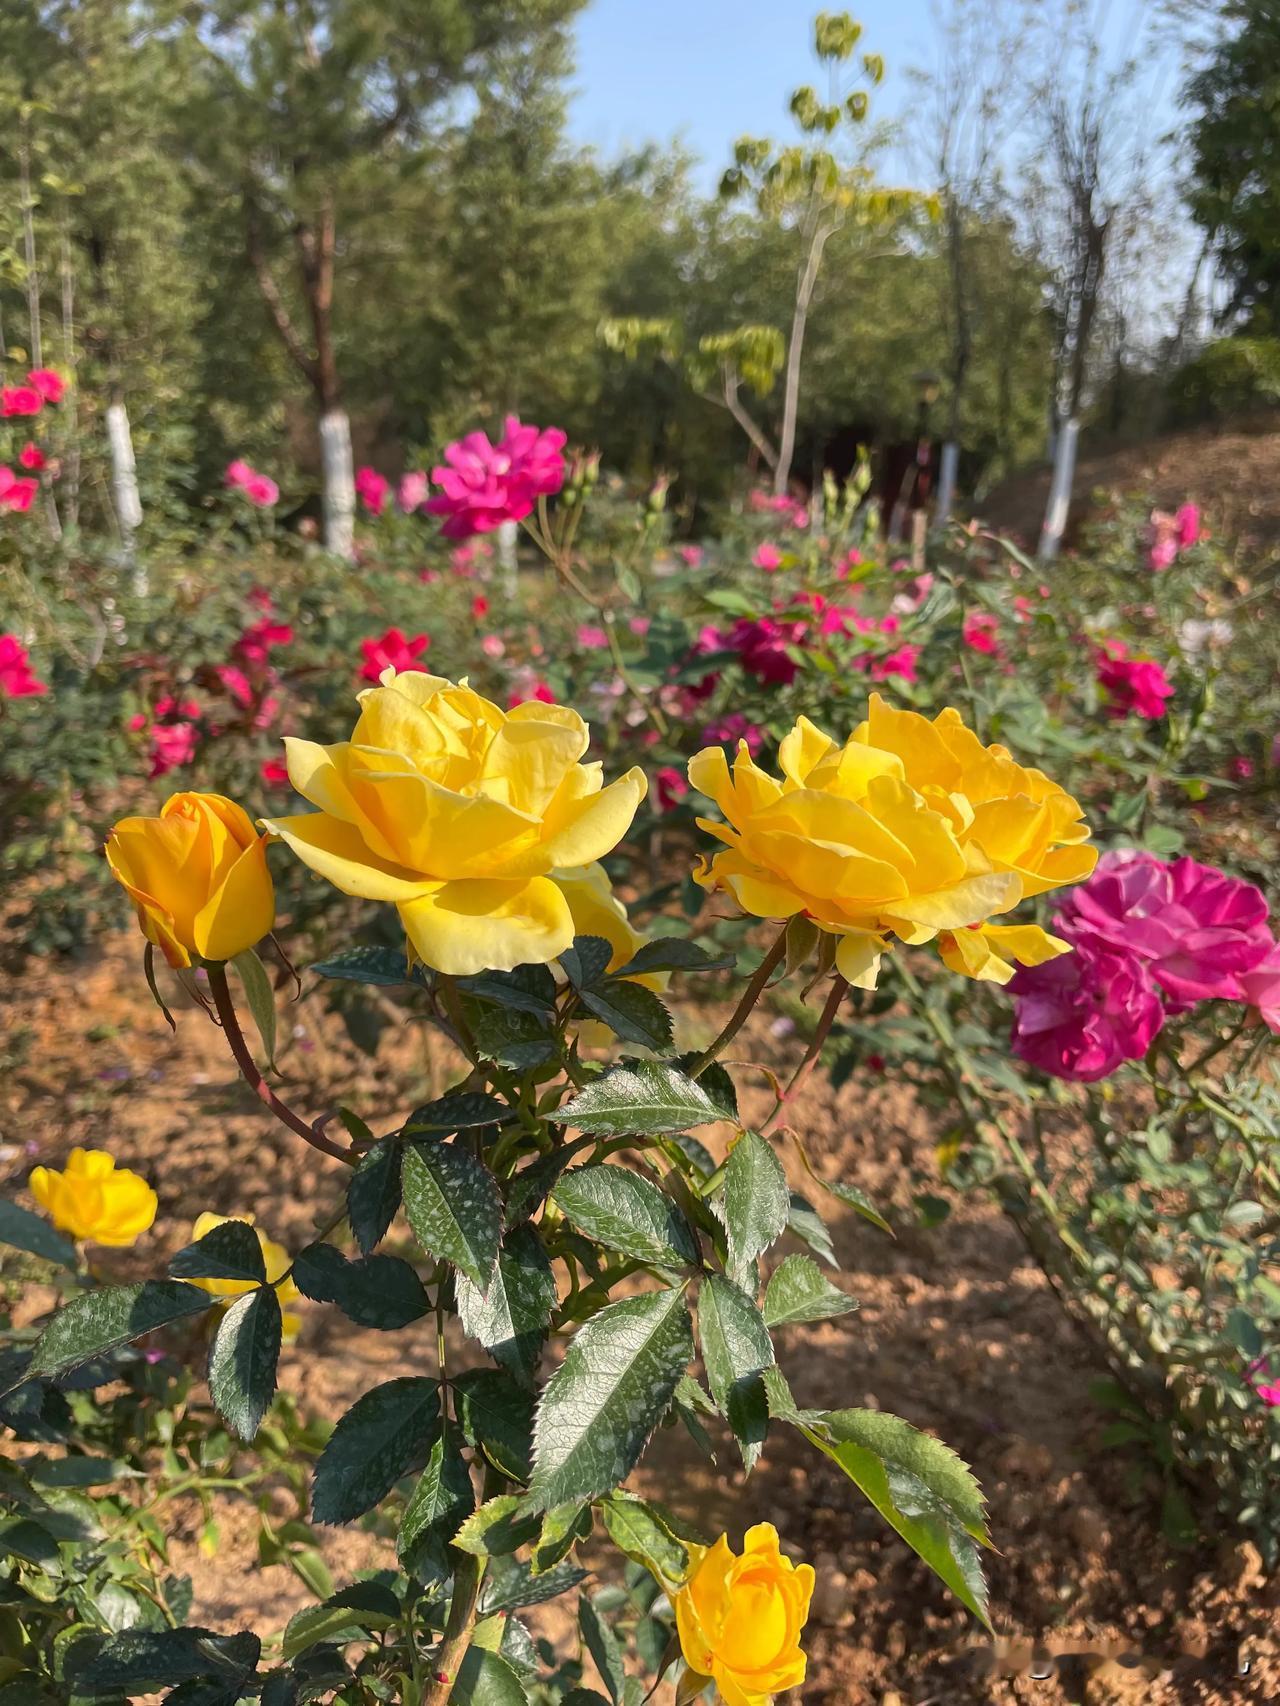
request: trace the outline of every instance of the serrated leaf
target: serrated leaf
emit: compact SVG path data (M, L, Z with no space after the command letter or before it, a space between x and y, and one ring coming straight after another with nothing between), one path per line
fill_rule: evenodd
M224 1311L216 1327L209 1353L208 1386L216 1409L237 1436L247 1442L253 1439L273 1396L282 1334L281 1310L275 1288L266 1285L234 1300Z
M723 1203L730 1262L736 1274L744 1271L780 1237L788 1224L789 1194L781 1163L768 1141L754 1132L745 1132L733 1147L725 1166Z
M0 1198L0 1243L72 1270L79 1266L75 1245L56 1231L40 1216L4 1198Z
M233 957L232 962L240 978L249 1007L263 1044L267 1061L274 1071L277 1042L277 1017L274 991L263 963L255 950L249 949Z
M397 1554L404 1568L419 1581L441 1581L451 1575L455 1561L449 1557L449 1543L474 1508L474 1493L468 1470L459 1450L456 1431L446 1428L435 1437L427 1463L400 1521L397 1536Z
M382 946L363 946L349 950L318 963L309 968L315 974L329 979L381 986L392 986L424 981L421 972L411 971L402 949Z
M806 1436L848 1475L896 1532L914 1549L970 1611L989 1627L988 1600L977 1545L989 1544L981 1491L969 1468L948 1446L895 1416L867 1409L823 1412L820 1420L802 1428Z
M734 956L714 957L691 941L683 938L664 938L644 943L626 964L615 973L615 977L626 978L671 971L691 971L710 972L732 967L736 962Z
M549 1509L544 1515L531 1559L533 1574L539 1575L553 1569L565 1560L579 1541L589 1537L592 1530L591 1508L588 1501L576 1501Z
M215 1300L205 1291L178 1281L155 1281L94 1291L74 1299L62 1308L38 1339L23 1379L59 1375L95 1357L168 1324L209 1309Z
M336 1304L354 1323L382 1331L403 1327L427 1313L431 1303L421 1280L411 1264L397 1257L374 1255L350 1262L332 1245L323 1243L306 1246L294 1260L293 1279L304 1296L316 1301Z
M468 1444L481 1451L504 1474L515 1481L527 1482L531 1474L534 1404L532 1394L518 1385L506 1374L494 1369L467 1370L451 1381L459 1422Z
M692 1356L692 1331L682 1291L668 1289L621 1300L607 1306L580 1328L570 1341L562 1365L549 1379L537 1412L531 1497L545 1508L609 1491L631 1472Z
M686 1543L673 1533L659 1509L642 1498L623 1490L617 1490L601 1502L600 1511L606 1529L611 1539L626 1556L650 1571L655 1577L672 1587L679 1586L688 1574L689 1558Z
M449 1697L450 1706L528 1706L528 1696L517 1672L502 1655L474 1646L469 1647L461 1663Z
M306 1606L290 1619L283 1636L283 1656L287 1662L309 1648L322 1643L335 1643L345 1636L351 1638L358 1634L380 1631L399 1621L402 1613L399 1603L390 1590L375 1582L358 1582L327 1598L323 1604Z
M757 1462L768 1429L769 1411L762 1375L775 1361L772 1342L756 1304L725 1277L713 1273L704 1279L699 1298L699 1337L711 1393L732 1427L748 1474Z
M669 1047L673 1037L673 1025L670 1012L656 994L640 984L610 979L604 984L580 992L581 1006L609 1027L622 1040L642 1045L656 1052Z
M786 1228L832 1267L838 1267L829 1231L825 1223L809 1201L797 1192L790 1192Z
M171 1630L149 1631L128 1630L105 1638L87 1664L76 1672L76 1694L102 1693L112 1690L145 1692L195 1679L212 1677L231 1681L254 1670L262 1651L259 1637L246 1631L226 1636L200 1627Z
M362 1253L368 1256L385 1235L400 1205L402 1152L397 1140L385 1137L367 1150L356 1165L348 1185L347 1204L348 1221Z
M575 991L581 993L605 976L613 955L613 946L607 939L598 936L584 935L575 938L571 947L558 957L561 969Z
M489 1499L467 1518L452 1539L452 1546L475 1556L484 1557L509 1555L537 1538L542 1520L540 1513L526 1513L524 1494L505 1494Z
M238 1281L258 1285L264 1284L267 1278L261 1244L255 1229L246 1221L233 1219L216 1226L195 1242L179 1251L169 1261L169 1272L174 1278L188 1279L205 1278Z
M458 980L458 988L473 999L533 1014L545 1020L553 1019L556 1002L556 983L550 968L544 965L519 966L509 973L487 972Z
M859 1187L843 1181L829 1182L813 1175L824 1189L883 1231L892 1235L892 1228L887 1220L870 1199Z
M578 1155L593 1148L593 1139L581 1138L570 1144L559 1144L551 1153L539 1157L512 1176L506 1185L506 1221L511 1227L535 1213L561 1174Z
M415 1140L430 1136L448 1137L462 1130L497 1124L510 1117L510 1108L496 1097L480 1092L459 1092L439 1098L415 1110L406 1121L401 1136Z
M501 1202L494 1176L468 1150L448 1141L430 1140L409 1145L404 1152L402 1179L406 1215L418 1241L427 1252L454 1265L483 1290L488 1284L497 1262L502 1226Z
M463 1005L471 1035L482 1058L493 1061L521 1072L539 1068L557 1059L559 1045L550 1017L525 1010L505 1008L463 998Z
M763 1307L764 1322L769 1328L837 1317L858 1308L858 1302L830 1282L810 1257L793 1253L785 1258L768 1282Z
M585 1592L579 1599L579 1626L584 1643L594 1662L614 1706L620 1706L627 1679L620 1646L612 1629Z
M513 1377L531 1387L558 1294L551 1266L536 1230L526 1223L506 1234L493 1275L484 1291L460 1274L456 1284L458 1314L464 1331L486 1348Z
M698 1075L697 1081L720 1112L720 1117L736 1124L739 1120L739 1106L736 1086L730 1073L719 1061L711 1061ZM699 1058L696 1053L690 1052L676 1058L675 1065L688 1074ZM686 1139L687 1144L697 1145L697 1139Z
M436 1381L423 1377L403 1377L383 1384L362 1395L342 1416L316 1464L313 1486L312 1511L315 1522L337 1524L351 1521L375 1506L408 1471L425 1457L438 1433L439 1399Z
M581 1232L632 1259L657 1267L674 1268L699 1264L700 1250L695 1236L676 1204L652 1182L620 1165L604 1163L572 1170L561 1177L551 1193L553 1202Z
M617 1136L635 1133L654 1135L678 1133L726 1117L701 1082L662 1062L638 1062L612 1068L561 1107L556 1118L593 1136Z

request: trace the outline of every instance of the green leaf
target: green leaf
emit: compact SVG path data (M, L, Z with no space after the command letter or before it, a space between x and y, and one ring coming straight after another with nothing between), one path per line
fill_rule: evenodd
M490 1499L480 1506L462 1525L451 1541L456 1548L479 1557L485 1557L509 1555L537 1538L542 1520L539 1514L526 1512L524 1494L504 1494Z
M579 1599L579 1627L585 1644L605 1685L614 1706L620 1706L627 1679L620 1646L611 1628L585 1593Z
M788 1223L789 1193L781 1163L768 1141L754 1132L747 1132L736 1142L726 1162L724 1182L724 1215L731 1267L735 1273L742 1273L781 1236Z
M748 1474L758 1460L768 1428L769 1411L762 1375L775 1361L771 1339L755 1302L719 1273L706 1277L700 1291L698 1311L699 1337L711 1393L727 1419L736 1437Z
M593 1524L589 1501L575 1501L549 1509L543 1518L532 1557L532 1570L536 1576L553 1569L566 1559L579 1541L589 1538Z
M549 1021L554 1017L556 1001L556 983L550 968L544 965L519 966L509 973L487 972L458 980L458 988L477 1001L490 1003L535 1015Z
M458 1276L456 1287L458 1313L465 1332L482 1344L511 1375L525 1385L532 1385L546 1334L557 1299L557 1288L551 1266L535 1228L525 1223L508 1233L500 1250L497 1265L486 1289L482 1291L463 1275Z
M866 1194L858 1187L843 1181L829 1182L815 1176L818 1183L833 1196L854 1209L860 1215L882 1230L892 1235L891 1225Z
M612 1490L634 1467L649 1437L666 1410L676 1386L693 1353L689 1314L681 1290L666 1289L616 1301L597 1313L570 1340L563 1363L549 1379L537 1412L531 1497L546 1508Z
M620 1039L658 1051L670 1046L673 1036L673 1025L670 1012L655 993L640 984L611 980L601 986L580 991L580 1001L583 1008L611 1028Z
M517 1672L502 1656L473 1645L466 1652L449 1695L450 1706L528 1706L528 1696Z
M237 1281L257 1285L264 1284L267 1278L261 1244L255 1229L246 1221L233 1219L216 1226L195 1242L179 1251L169 1261L169 1272L174 1278L187 1279L204 1278Z
M857 1301L831 1283L809 1257L793 1253L785 1258L768 1282L763 1307L763 1318L768 1328L837 1317L859 1307Z
M586 1578L586 1571L566 1563L535 1577L530 1564L512 1562L501 1576L491 1567L481 1599L481 1611L484 1616L549 1601L577 1585Z
M67 1303L40 1336L23 1379L62 1374L99 1355L179 1319L206 1311L215 1302L207 1292L179 1281L153 1281L90 1292Z
M676 1268L700 1263L698 1241L678 1207L653 1182L622 1166L604 1163L576 1169L564 1175L552 1191L553 1202L581 1232L632 1259L657 1267Z
M615 973L615 977L624 978L670 971L691 971L709 972L730 968L736 963L734 956L714 957L693 942L683 938L664 938L644 943L628 962Z
M593 1148L593 1140L583 1137L570 1144L560 1144L548 1154L539 1157L511 1177L506 1186L506 1216L508 1225L512 1226L534 1214L561 1174L577 1155Z
M615 1136L631 1134L674 1134L724 1118L724 1113L701 1083L668 1065L657 1062L638 1062L611 1068L558 1110L557 1118L592 1136Z
M382 946L362 946L344 952L312 966L310 970L321 977L370 985L392 986L424 981L420 971L411 971L402 949Z
M415 1110L404 1124L401 1136L415 1140L428 1136L448 1137L462 1130L497 1124L510 1117L510 1108L496 1097L481 1092L461 1092L442 1097Z
M76 1696L114 1691L147 1692L197 1678L215 1678L230 1682L253 1672L262 1651L259 1637L249 1632L226 1635L195 1627L154 1632L130 1630L106 1637L91 1660L75 1676Z
M368 1256L385 1235L400 1205L402 1152L400 1144L394 1138L383 1138L362 1155L353 1172L348 1186L347 1205L348 1221L363 1255Z
M482 1290L486 1288L496 1267L502 1228L501 1203L495 1178L469 1151L454 1143L436 1140L412 1144L405 1150L402 1179L406 1213L416 1238L427 1252L454 1265Z
M277 1042L277 1018L274 991L263 963L255 950L249 949L233 957L232 963L239 974L249 1006L263 1044L268 1063L274 1071Z
M665 1517L658 1508L642 1498L620 1488L601 1502L600 1513L609 1536L622 1552L668 1586L679 1586L688 1574L689 1560L686 1543L671 1530Z
M402 1377L383 1384L362 1395L339 1420L315 1467L311 1512L316 1522L333 1524L350 1522L376 1505L409 1470L426 1455L438 1433L439 1401L436 1381L423 1377Z
M464 999L463 1006L473 1039L482 1058L494 1061L520 1072L537 1069L556 1059L559 1047L550 1016L535 1012L506 1008Z
M580 993L604 977L613 956L613 947L607 939L597 936L586 935L576 937L571 947L559 956L559 963L564 974L573 988Z
M786 1229L797 1237L832 1267L838 1267L829 1231L825 1223L809 1201L797 1192L790 1192Z
M337 1643L387 1628L399 1621L402 1614L399 1602L388 1589L375 1582L358 1582L327 1598L323 1604L307 1606L290 1619L283 1636L283 1657L287 1662L313 1646L324 1643Z
M445 1428L435 1437L428 1460L401 1519L397 1535L397 1554L404 1568L420 1581L444 1581L452 1572L454 1563L449 1554L449 1544L474 1508L474 1493L468 1470L459 1450L456 1430Z
M324 1243L309 1245L296 1256L292 1275L300 1291L311 1300L336 1304L355 1324L382 1330L402 1328L426 1313L430 1306L428 1295L416 1271L408 1262L382 1254L349 1262L333 1245Z
M820 1420L801 1428L805 1435L849 1476L886 1520L963 1603L989 1628L988 1599L977 1544L989 1544L981 1490L967 1466L949 1447L897 1417L881 1412L857 1409L822 1413Z
M528 1482L531 1472L534 1401L532 1395L498 1370L484 1368L465 1371L451 1382L459 1421L468 1444L481 1451L504 1474L515 1481Z
M274 1393L282 1332L281 1310L275 1288L266 1285L236 1299L225 1309L216 1327L209 1354L208 1384L215 1407L234 1433L247 1442L253 1439Z
M73 1270L79 1265L74 1244L50 1227L39 1215L0 1197L0 1243Z

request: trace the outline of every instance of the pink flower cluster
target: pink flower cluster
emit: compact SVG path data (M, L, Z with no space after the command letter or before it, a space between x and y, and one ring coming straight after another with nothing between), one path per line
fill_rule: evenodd
M1208 535L1202 526L1200 510L1195 503L1184 503L1173 515L1153 510L1149 525L1147 562L1152 571L1161 572L1172 566L1181 553L1191 548Z
M802 529L809 527L810 515L807 505L787 495L774 495L757 488L748 495L747 508L754 513L768 513L782 516L793 528Z
M1280 1378L1275 1376L1269 1358L1261 1357L1250 1363L1248 1370L1248 1380L1257 1396L1266 1408L1280 1408Z
M42 695L47 692L47 685L38 679L30 668L29 653L14 634L0 634L0 698L21 698Z
M1280 1034L1280 949L1269 926L1267 901L1257 887L1187 857L1169 863L1145 852L1122 851L1103 856L1089 881L1069 893L1052 926L1075 950L1037 967L1020 969L1008 986L1017 1003L1012 1042L1014 1054L1054 1076L1086 1083L1109 1075L1124 1061L1141 1058L1167 1019L1209 999L1241 1002L1257 1009L1268 1027Z
M34 417L47 405L55 406L62 400L66 387L65 381L53 370L42 368L29 371L25 384L0 387L0 418Z
M225 484L232 490L240 492L248 502L258 508L267 509L273 508L279 500L279 486L270 477L257 471L244 459L236 459L229 464L224 475Z
M199 704L192 699L179 700L171 693L156 700L150 715L140 712L131 717L128 726L131 732L149 734L150 780L193 762L201 737L195 721L202 715Z
M539 497L552 495L561 489L565 476L565 433L558 429L542 429L522 424L515 415L506 418L502 437L495 446L484 432L475 431L446 447L444 464L433 468L431 477L441 492L426 502L427 512L444 517L442 532L447 538L464 539L494 530L506 521L519 521L531 514Z
M389 500L391 489L390 482L371 466L362 466L356 473L354 479L354 491L367 511L376 517L382 514Z
M974 611L965 616L962 631L962 638L965 645L973 651L997 658L1004 654L999 639L999 618L992 613Z
M9 467L0 464L0 510L7 510L17 513L25 513L30 510L39 489L37 479L15 475Z
M1132 715L1148 720L1158 720L1165 715L1168 700L1173 697L1175 689L1162 666L1154 660L1132 657L1123 643L1116 640L1104 640L1099 647L1096 659L1096 678L1105 695L1108 714L1117 719Z
M390 627L380 637L361 640L360 645L364 660L360 673L362 679L377 685L384 671L390 667L401 673L424 670L420 660L431 645L430 635L423 633L409 638L398 627Z
M749 753L754 756L766 740L764 730L758 725L749 722L743 714L734 712L715 722L709 724L702 730L701 741L705 744L722 744L737 750L739 742L745 742Z

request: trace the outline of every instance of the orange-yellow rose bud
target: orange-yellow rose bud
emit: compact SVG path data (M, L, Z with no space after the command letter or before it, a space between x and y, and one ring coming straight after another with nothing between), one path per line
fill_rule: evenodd
M153 1224L157 1207L156 1193L142 1176L129 1170L116 1168L114 1157L106 1151L77 1148L72 1150L62 1171L36 1166L29 1178L30 1192L58 1229L75 1238L110 1246L129 1246Z
M132 817L118 822L107 840L106 855L112 872L133 899L142 931L175 969L189 966L195 958L222 961L251 948L271 931L274 920L274 891L266 860L267 837L257 831L243 808L223 796L191 792L171 795L158 817Z
M815 1577L811 1565L795 1565L781 1554L777 1531L769 1524L759 1524L747 1531L742 1556L735 1556L723 1534L712 1548L690 1547L691 1574L674 1600L682 1654L693 1672L713 1679L725 1706L761 1706L779 1692L799 1685L805 1678L806 1658L798 1642L808 1615Z

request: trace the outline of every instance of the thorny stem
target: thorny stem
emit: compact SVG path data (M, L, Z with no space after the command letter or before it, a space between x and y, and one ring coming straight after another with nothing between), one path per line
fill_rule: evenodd
M713 1063L742 1027L762 994L774 970L785 954L787 927L785 923L744 991L743 995L723 1029L691 1066L689 1076L696 1079Z
M468 1649L475 1622L483 1571L483 1559L469 1554L460 1554L454 1573L452 1598L445 1629L433 1661L434 1675L422 1698L422 1706L448 1706L459 1667Z
M357 1158L323 1135L319 1128L321 1122L309 1123L284 1102L266 1082L253 1059L240 1026L223 964L208 963L206 970L213 1005L233 1056L245 1080L258 1098L275 1117L314 1148L350 1166L354 1166Z
M803 1086L819 1057L849 986L847 980L836 973L831 989L815 1030L805 1054L789 1081L778 1096L774 1109L760 1128L760 1136L768 1136L780 1122L787 1107Z

